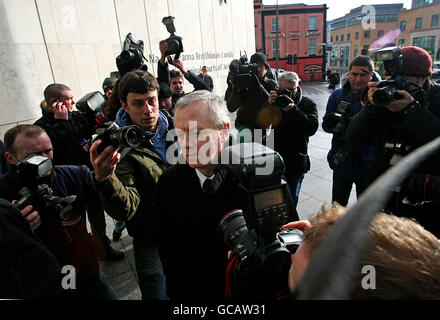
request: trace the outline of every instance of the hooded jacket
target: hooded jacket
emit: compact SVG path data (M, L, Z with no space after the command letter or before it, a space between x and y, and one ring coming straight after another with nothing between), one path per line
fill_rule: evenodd
M104 210L114 219L119 220L126 221L127 230L130 236L134 238L142 239L147 243L152 244L156 243L157 229L158 205L156 199L157 189L156 185L159 178L167 166L165 157L166 151L166 147L164 148L165 139L168 131L168 122L166 117L161 111L158 121L158 128L157 133L145 132L145 136L150 140L144 142L140 147L135 148L131 148L118 164L114 173L110 178L102 182L93 179L94 184L99 193ZM124 109L119 109L117 116L117 123L121 126L131 125L131 121Z

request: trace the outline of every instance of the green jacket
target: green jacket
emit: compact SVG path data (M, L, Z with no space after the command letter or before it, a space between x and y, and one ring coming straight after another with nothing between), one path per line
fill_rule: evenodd
M117 166L114 174L108 179L103 182L99 182L93 179L96 189L99 193L104 210L114 219L119 220L126 221L127 230L129 235L134 238L141 238L150 243L155 242L157 229L157 224L158 206L156 202L156 185L159 178L167 166L157 153L147 148L142 147L138 148L133 148L125 155Z

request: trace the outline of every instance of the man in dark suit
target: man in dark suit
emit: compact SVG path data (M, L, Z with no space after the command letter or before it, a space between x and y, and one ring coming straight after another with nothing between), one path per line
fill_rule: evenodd
M176 105L175 124L180 149L185 157L186 163L174 165L166 170L158 180L159 228L159 252L162 260L167 282L167 290L170 300L209 301L224 300L225 284L225 271L227 263L227 250L217 232L221 218L229 211L240 207L237 195L235 177L222 166L218 166L219 155L229 136L230 124L224 99L214 94L204 90L194 92L182 97Z

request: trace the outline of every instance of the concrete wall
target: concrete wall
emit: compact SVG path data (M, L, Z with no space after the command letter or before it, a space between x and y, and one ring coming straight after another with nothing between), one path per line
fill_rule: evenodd
M184 52L180 56L186 68L198 73L202 65L206 65L214 80L215 92L220 95L224 95L229 62L245 50L251 54L255 52L254 17L252 0L199 0L0 0L0 134L2 138L5 131L18 123L32 123L41 116L39 105L43 97L44 88L51 83L63 83L69 86L77 100L90 91L102 90L102 82L111 72L116 70L115 57L121 52L121 45L127 33L131 32L136 40L141 39L145 42L144 54L148 60L149 71L156 74L159 55L159 41L167 38L169 34L161 21L164 16L170 15L175 17L176 34L183 37ZM192 85L185 84L185 91L192 91Z

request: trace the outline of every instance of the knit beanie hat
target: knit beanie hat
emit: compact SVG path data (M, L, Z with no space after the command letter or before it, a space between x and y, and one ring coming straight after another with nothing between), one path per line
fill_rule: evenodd
M262 53L256 53L251 56L250 63L256 63L254 64L262 63L267 67L265 68L270 69L269 65L267 64L267 60L266 56Z
M420 47L412 46L402 47L403 66L402 71L402 75L411 76L418 76L420 77L431 76L433 72L432 67L433 63L432 59L430 55L427 51Z

